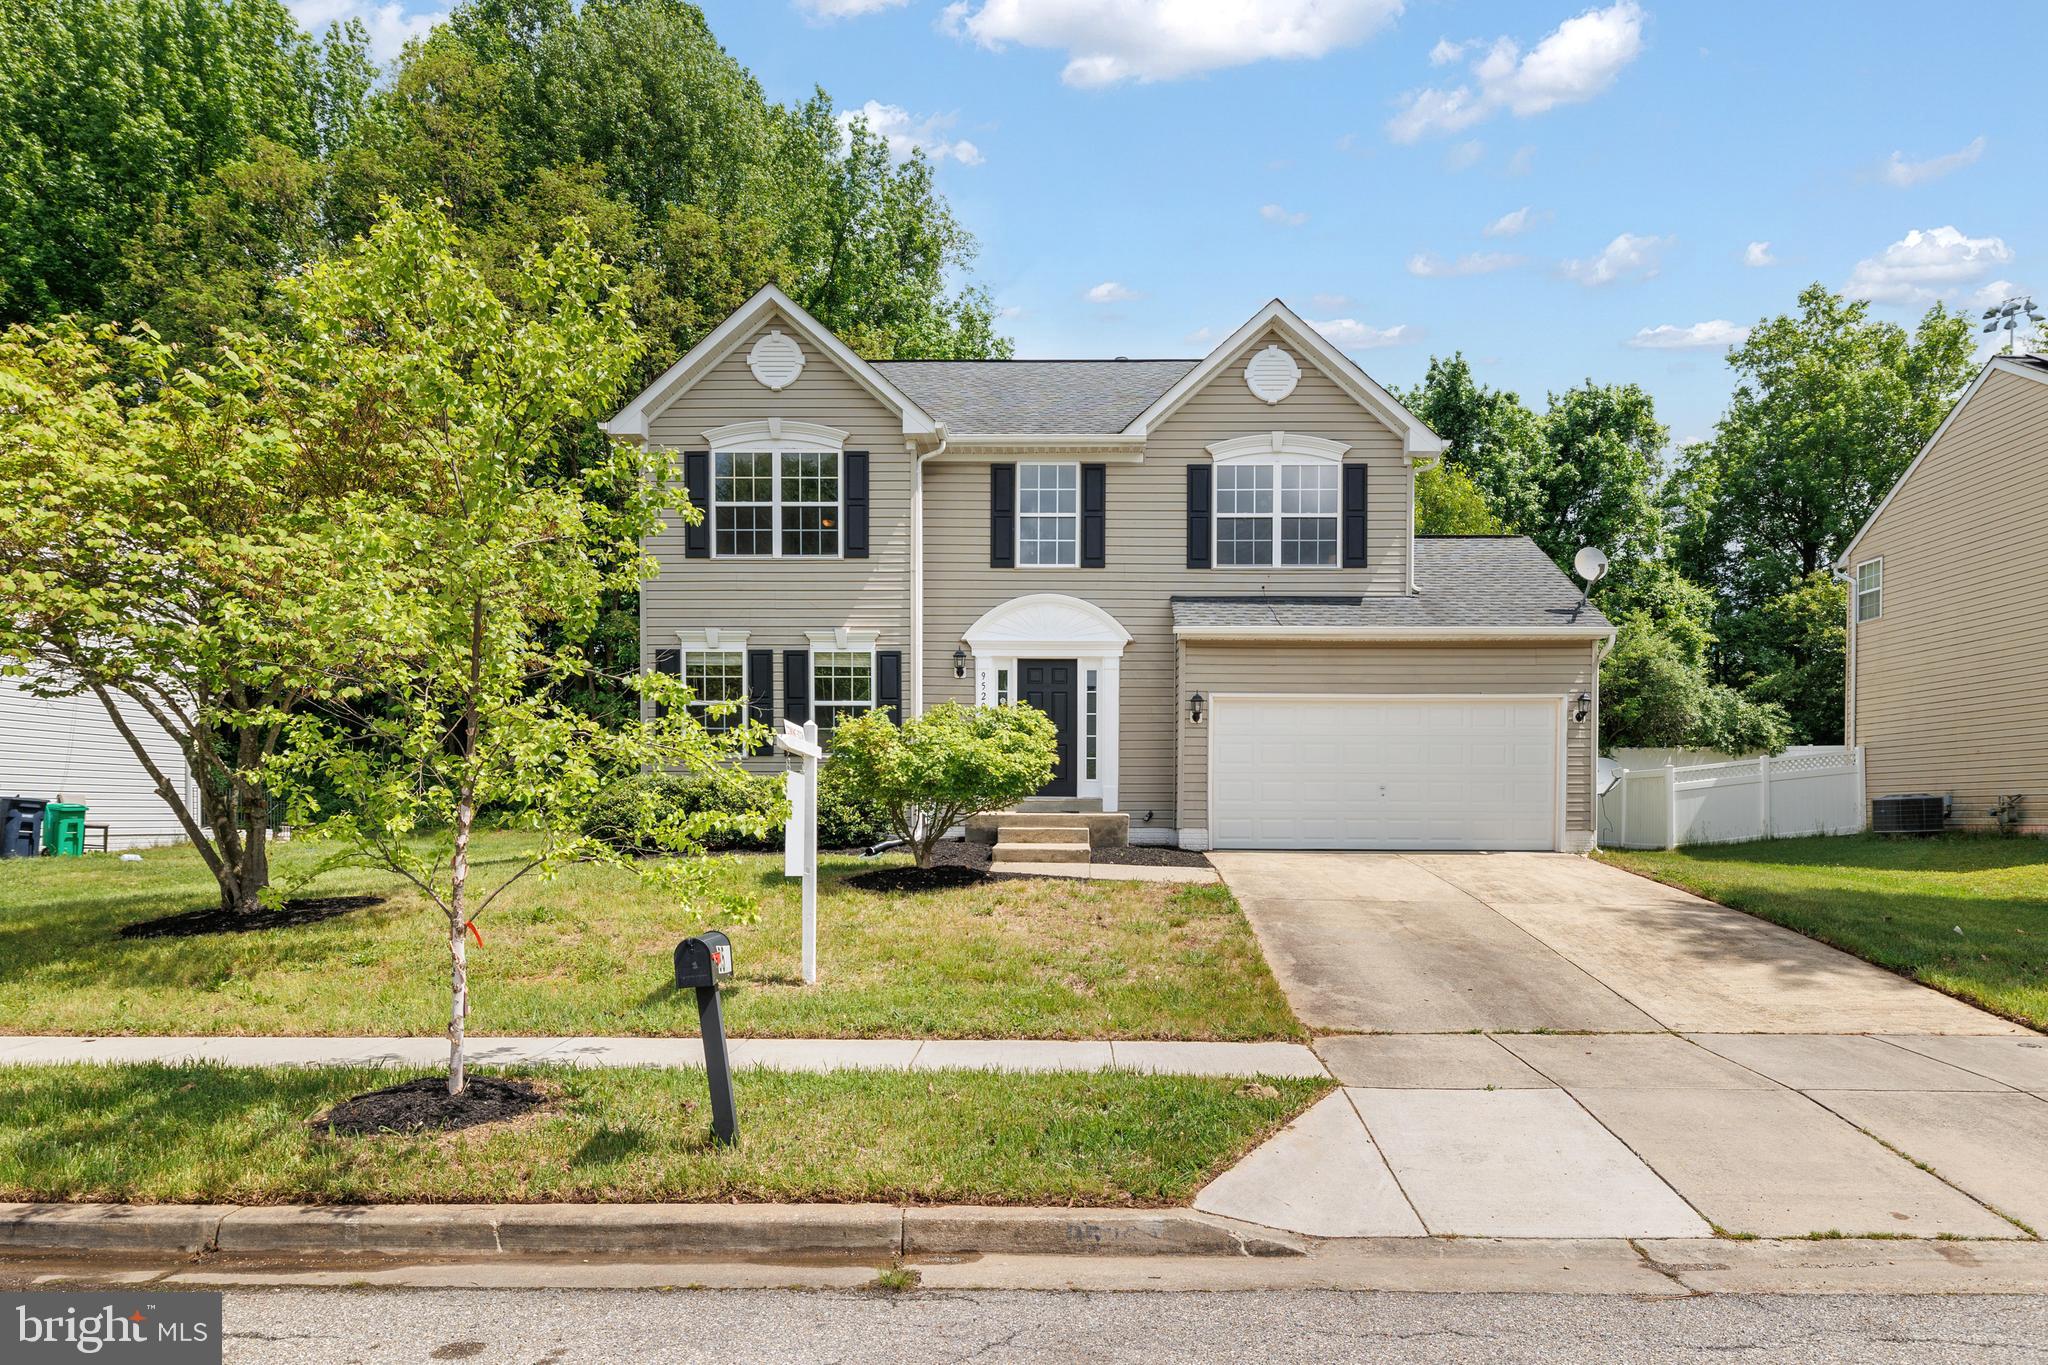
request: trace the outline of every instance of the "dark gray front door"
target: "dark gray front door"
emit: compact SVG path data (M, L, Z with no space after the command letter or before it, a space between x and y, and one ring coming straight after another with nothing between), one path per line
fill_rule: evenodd
M1075 725L1077 690L1077 665L1075 660L1021 660L1019 664L1020 680L1019 699L1045 713L1058 729L1057 757L1052 779L1039 791L1041 796L1072 796L1076 794Z

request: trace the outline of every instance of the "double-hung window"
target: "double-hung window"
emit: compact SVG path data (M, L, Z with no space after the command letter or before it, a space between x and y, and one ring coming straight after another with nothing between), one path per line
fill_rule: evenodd
M841 719L870 709L874 704L874 651L870 648L839 649L814 646L812 653L813 712L821 737L829 736Z
M1080 524L1079 503L1080 465L1073 463L1021 463L1017 470L1017 565L1041 567L1071 567L1078 564Z
M1342 466L1332 461L1287 461L1259 460L1218 463L1215 473L1216 564L1220 567L1270 566L1293 567L1335 567L1338 561Z
M722 733L743 722L748 698L744 650L728 648L685 648L682 660L682 682L691 692L690 709L707 731Z
M715 554L723 556L835 557L841 552L841 455L839 451L799 449L732 449L713 451L713 537Z
M1881 615L1882 601L1883 560L1879 558L1858 565L1855 574L1856 619L1859 623L1877 618Z

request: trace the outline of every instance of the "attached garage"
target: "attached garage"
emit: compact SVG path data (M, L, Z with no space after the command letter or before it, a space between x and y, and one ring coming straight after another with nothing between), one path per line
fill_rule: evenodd
M1560 697L1478 697L1218 696L1210 706L1209 845L1219 848L1328 849L1549 850L1562 847L1564 705Z

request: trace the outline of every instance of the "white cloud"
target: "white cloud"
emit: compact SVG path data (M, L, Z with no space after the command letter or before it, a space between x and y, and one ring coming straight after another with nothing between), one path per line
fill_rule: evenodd
M1488 274L1518 266L1524 262L1524 257L1498 252L1472 252L1450 260L1432 253L1424 252L1412 256L1405 265L1409 274L1423 278L1447 278Z
M827 20L858 17L905 5L909 0L796 0L797 8L816 18Z
M1621 233L1592 258L1567 260L1561 266L1566 277L1589 287L1654 276L1659 270L1662 252L1672 244L1672 238Z
M1919 161L1908 161L1902 152L1895 150L1882 170L1883 180L1896 187L1908 188L1937 179L1979 160L1986 148L1986 139L1980 135L1957 151Z
M1185 334L1183 340L1188 343L1207 346L1212 344L1218 337L1216 330L1208 326L1201 326Z
M1527 205L1500 217L1483 229L1483 235L1494 237L1510 237L1518 235L1527 230L1543 217Z
M1457 60L1477 44L1477 40L1461 40L1455 41L1442 37L1431 49L1427 57L1432 66L1446 65Z
M1778 259L1772 254L1770 241L1751 241L1745 249L1743 259L1744 265L1751 268L1765 268L1779 264Z
M856 111L842 111L837 118L843 131L857 119L864 119L871 132L883 138L891 155L898 160L908 160L913 150L921 150L934 162L952 160L964 166L979 166L985 159L976 144L966 139L953 139L946 136L957 121L956 114L917 116L900 106L869 100Z
M1090 303L1105 304L1137 300L1140 295L1123 284L1115 281L1105 281L1088 289L1084 296Z
M1331 342L1346 350L1375 349L1409 344L1420 339L1420 331L1404 323L1386 328L1375 328L1352 318L1335 318L1323 321L1307 320L1309 325Z
M352 18L360 20L368 34L371 58L381 64L399 57L407 40L421 36L448 17L445 9L408 14L403 4L393 0L381 4L369 3L364 0L290 0L289 9L301 27L317 35L324 33L329 24L343 23Z
M1954 296L2012 260L2014 252L1998 237L1969 238L1950 225L1927 230L1913 230L1878 254L1857 262L1844 289L1850 296L1888 303L1923 304Z
M1529 117L1562 105L1583 102L1603 92L1642 50L1643 10L1632 0L1619 0L1607 8L1587 11L1561 24L1525 53L1513 38L1497 38L1471 66L1471 82L1448 88L1428 87L1405 94L1402 107L1386 127L1396 142L1414 142L1428 135L1460 132L1505 110L1518 117Z
M1292 227L1299 226L1308 221L1309 215L1305 212L1291 212L1276 203L1269 203L1262 206L1259 211L1260 217L1267 222Z
M1404 0L1152 0L961 0L945 8L941 28L992 50L1009 44L1063 50L1068 58L1061 77L1067 85L1088 88L1172 80L1265 60L1314 58L1366 40L1401 12Z
M1725 349L1739 344L1748 337L1749 329L1726 320L1710 320L1682 327L1668 324L1642 328L1626 343L1632 347L1646 349Z

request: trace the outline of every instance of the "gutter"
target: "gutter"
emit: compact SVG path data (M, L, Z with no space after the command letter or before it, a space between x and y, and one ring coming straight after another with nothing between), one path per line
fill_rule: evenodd
M1174 626L1175 637L1192 641L1251 641L1262 640L1352 642L1516 641L1536 643L1584 641L1601 641L1610 647L1617 633L1613 626L1540 628L1516 627L1436 628L1432 627L1380 628L1337 626Z

